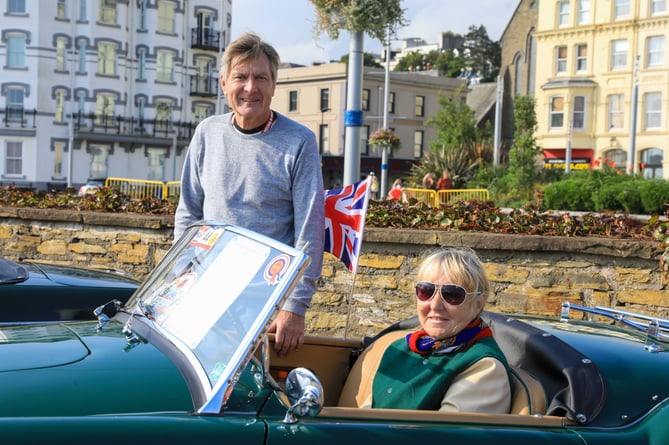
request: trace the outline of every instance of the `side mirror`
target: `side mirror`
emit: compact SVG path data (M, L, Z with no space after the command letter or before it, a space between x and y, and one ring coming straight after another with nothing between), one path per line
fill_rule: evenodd
M304 368L294 368L288 375L286 381L286 393L291 405L286 414L283 421L284 423L291 424L298 422L298 418L306 416L314 417L319 414L324 404L323 388L321 383L311 370Z

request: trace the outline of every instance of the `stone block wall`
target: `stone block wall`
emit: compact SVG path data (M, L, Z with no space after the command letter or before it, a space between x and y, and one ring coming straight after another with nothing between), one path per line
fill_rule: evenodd
M563 301L592 306L597 305L637 311L669 319L669 290L659 271L660 246L659 242L597 238L571 238L455 232L366 228L358 273L354 277L339 260L326 253L320 285L307 316L307 330L309 334L358 336L372 335L391 323L415 315L415 304L412 292L416 269L425 255L442 246L467 246L475 249L483 260L494 290L488 301L488 309L506 313L523 313L557 316ZM25 258L53 263L116 269L140 278L145 277L167 252L172 242L173 218L168 216L147 216L32 209L0 208L0 250L4 258L15 259Z

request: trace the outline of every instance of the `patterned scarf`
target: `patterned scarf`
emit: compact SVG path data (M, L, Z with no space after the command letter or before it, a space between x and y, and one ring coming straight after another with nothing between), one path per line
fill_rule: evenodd
M475 343L479 339L492 336L492 330L485 324L481 318L477 318L466 326L464 330L452 337L441 340L436 340L428 336L425 330L421 330L407 335L406 340L410 350L421 355L438 354L449 354L461 351L466 349Z

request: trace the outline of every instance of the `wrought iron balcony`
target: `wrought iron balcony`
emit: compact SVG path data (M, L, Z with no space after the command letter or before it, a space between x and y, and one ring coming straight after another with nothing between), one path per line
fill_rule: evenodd
M3 114L2 121L5 127L18 128L35 128L36 124L36 119L37 113L36 109L31 111L26 110L23 107L7 106L2 110L0 112Z
M191 34L191 47L206 50L215 51L219 51L219 45L221 33L210 29L199 27L201 28L193 28Z

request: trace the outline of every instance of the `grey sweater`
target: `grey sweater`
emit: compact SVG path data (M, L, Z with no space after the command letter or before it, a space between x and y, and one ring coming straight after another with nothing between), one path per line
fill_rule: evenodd
M175 217L174 240L178 239L189 225L200 220L222 221L244 227L300 249L309 243L306 253L311 257L311 263L303 278L282 309L304 316L316 288L322 269L324 238L324 194L319 155L314 134L304 126L276 112L272 128L253 134L244 134L236 130L232 124L232 114L210 116L201 122L196 129L187 152L181 179L181 194Z

